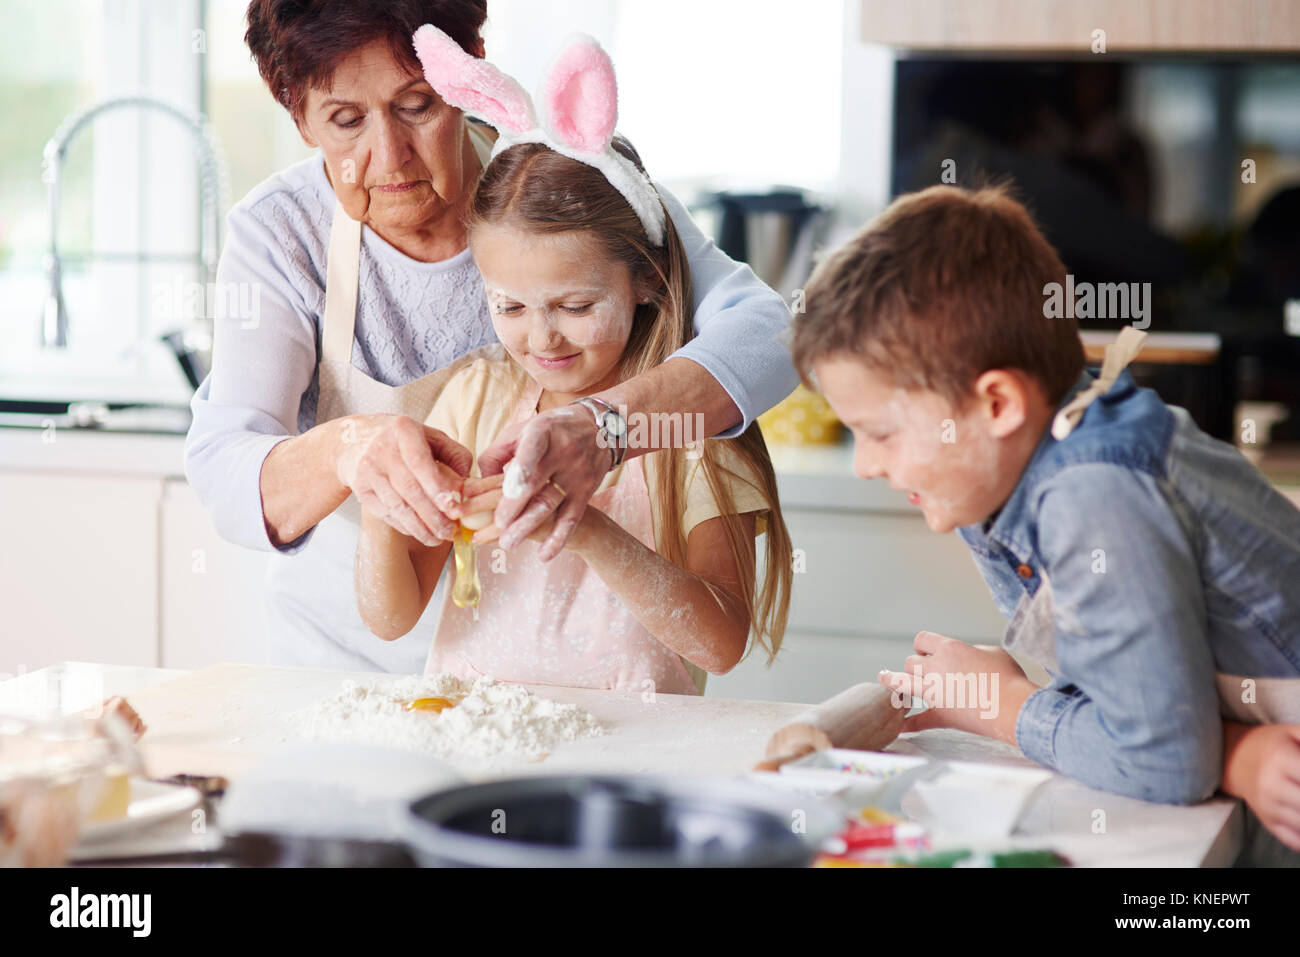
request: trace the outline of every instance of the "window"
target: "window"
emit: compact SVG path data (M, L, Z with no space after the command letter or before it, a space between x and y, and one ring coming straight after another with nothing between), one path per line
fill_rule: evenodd
M205 14L206 51L205 98L207 116L225 150L230 179L230 197L236 202L267 177L314 152L303 141L288 114L273 98L265 87L244 41L246 0L207 0Z
M202 63L196 47L200 0L24 0L0 7L0 94L6 105L5 139L0 150L5 198L0 290L8 309L0 329L0 389L6 398L88 399L185 402L190 391L176 363L157 337L176 316L152 314L158 289L193 282L198 276L198 182L193 140L177 120L159 113L119 108L95 118L68 143L58 229L63 291L69 322L69 345L65 350L40 347L40 317L51 286L45 270L49 236L47 189L41 178L42 145L74 111L107 98L134 95L155 97L192 113L199 109Z
M142 94L208 117L228 168L220 226L229 207L266 177L309 154L290 118L266 91L243 42L247 0L9 0L0 7L0 173L0 295L7 306L0 327L0 398L186 403L191 390L159 336L195 321L204 300L192 292L206 277L201 264L199 181L193 136L174 117L133 108L104 113L85 126L71 142L62 171L61 208L57 231L70 342L64 349L41 346L41 317L52 286L45 267L51 227L41 167L43 145L73 112L106 98ZM839 166L840 77L843 5L839 0L813 0L797 6L781 0L546 0L491 0L486 39L489 55L531 89L563 40L577 29L593 34L610 50L620 77L621 129L636 143L653 175L688 201L699 190L785 185L817 189L831 187Z
M652 175L686 197L693 189L750 188L781 184L818 190L830 188L839 171L840 79L844 6L837 0L812 0L796 5L783 0L576 0L540 3L535 0L491 0L485 39L488 56L532 91L564 39L576 30L591 34L611 53L620 87L620 128L635 144Z

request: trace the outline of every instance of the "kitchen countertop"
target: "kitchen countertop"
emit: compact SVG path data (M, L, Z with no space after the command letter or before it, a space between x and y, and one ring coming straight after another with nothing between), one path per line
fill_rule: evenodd
M917 509L907 503L905 495L890 488L884 480L863 481L854 476L852 468L853 448L849 441L833 445L785 446L772 444L769 449L777 476L782 504L786 506L875 511L917 513ZM1273 485L1300 508L1300 446L1280 443L1247 456Z
M126 695L150 727L140 745L152 774L221 773L237 779L241 771L273 756L287 740L286 714L336 692L342 680L369 681L381 676L340 672L229 665L192 672L70 662L0 682L0 711L49 706L52 687L58 689L53 701L64 710L89 706L107 695ZM634 693L538 687L538 694L587 707L611 729L609 734L564 745L546 759L488 771L461 768L470 779L526 774L603 772L704 775L727 778L746 772L759 757L770 734L808 706L799 704L660 695L650 704ZM1024 847L1052 847L1082 866L1223 866L1231 863L1241 846L1243 818L1239 802L1220 798L1190 807L1159 806L1090 789L1058 774L1036 796L1011 843ZM934 730L901 736L888 750L939 759L973 760L1002 765L1037 767L1007 745L962 732ZM102 851L148 853L180 847L193 850L214 846L215 834L194 834L188 817L158 825Z
M123 475L162 478L184 478L184 435L117 432L64 428L52 430L0 427L0 470ZM784 507L835 511L878 512L917 515L902 493L891 489L885 481L860 481L852 472L853 447L848 442L823 446L769 446L781 498ZM1264 453L1256 464L1275 486L1300 507L1300 451L1281 447Z
M180 434L105 432L92 429L58 428L53 429L0 427L0 470L13 470L103 475L107 474L157 478L184 477L184 436Z
M852 469L853 449L852 444L789 446L772 443L769 450L778 482L778 492L783 507L834 511L861 511L901 513L920 517L918 510L907 502L906 495L889 487L886 481L863 481L855 476Z

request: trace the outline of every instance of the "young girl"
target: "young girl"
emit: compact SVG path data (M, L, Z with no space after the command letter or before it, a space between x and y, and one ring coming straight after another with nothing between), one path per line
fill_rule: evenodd
M475 362L450 379L427 421L477 454L514 422L598 392L663 362L690 338L692 295L686 257L673 224L630 145L613 135L613 69L596 43L582 38L556 62L547 130L537 129L530 101L508 78L429 34L415 39L430 82L449 103L486 113L502 133L467 215L471 250L483 276L501 353ZM459 608L447 597L425 672L485 675L518 682L702 694L706 673L725 673L744 657L751 632L774 658L784 632L791 575L791 546L779 509L774 473L757 424L735 440L702 440L693 447L666 449L629 459L606 475L564 552L546 564L536 558L548 526L510 552L485 546L477 551L483 598L475 607ZM366 512L357 555L357 583L361 617L376 635L391 640L407 633L421 616L447 561L451 543L426 546ZM502 496L502 475L465 480L460 514L490 513ZM763 586L756 586L755 536L767 532ZM475 543L490 543L496 528L477 531Z

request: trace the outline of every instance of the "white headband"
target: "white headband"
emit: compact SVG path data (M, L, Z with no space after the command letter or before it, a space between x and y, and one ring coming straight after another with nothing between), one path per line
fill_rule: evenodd
M518 82L488 62L466 53L451 37L429 23L416 30L412 41L429 83L449 105L484 118L500 132L491 158L509 147L524 143L540 143L563 155L596 168L623 195L640 220L652 244L662 247L665 235L665 211L659 195L648 177L634 163L611 147L617 115L617 88L611 59L593 38L580 34L571 38L546 72L542 86L543 117L540 123L531 98Z

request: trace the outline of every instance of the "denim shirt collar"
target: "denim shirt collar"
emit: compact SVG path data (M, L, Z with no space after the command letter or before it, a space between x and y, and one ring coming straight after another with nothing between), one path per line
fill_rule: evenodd
M1055 412L1008 500L995 515L977 527L981 535L989 542L1010 551L1019 561L1026 562L1032 557L1033 549L1030 535L1033 512L1037 497L1037 487L1051 475L1052 469L1045 461L1057 441L1051 434L1051 423L1055 416ZM1058 404L1056 412L1066 405L1081 391L1090 386L1096 377L1092 371L1084 370Z

